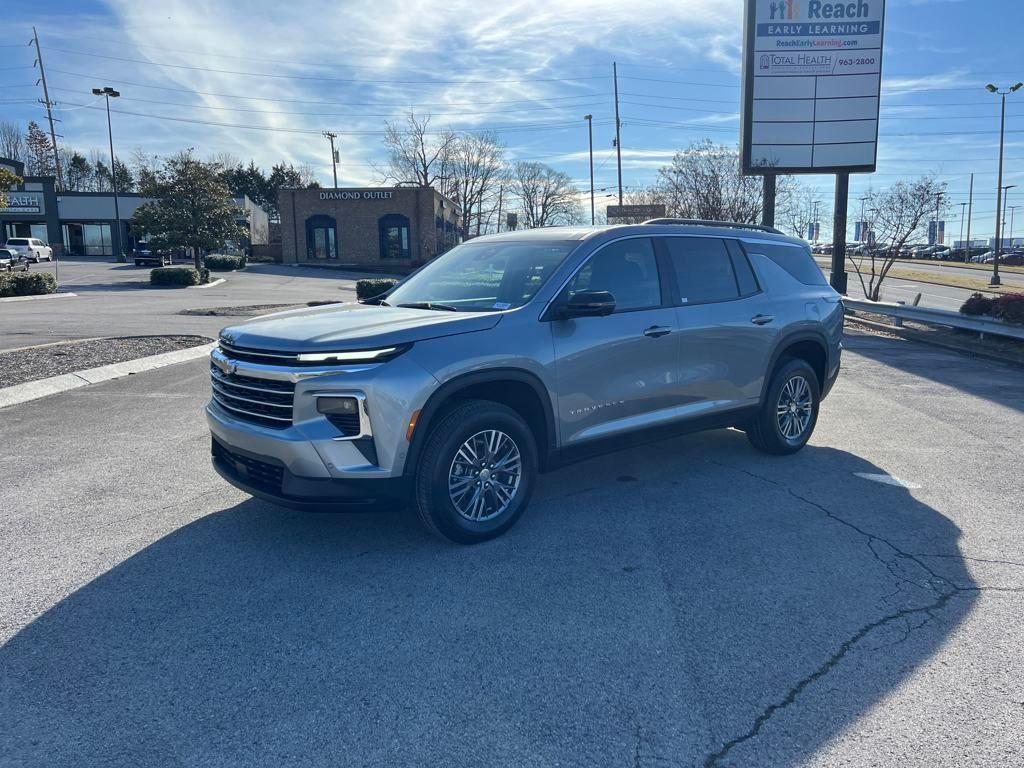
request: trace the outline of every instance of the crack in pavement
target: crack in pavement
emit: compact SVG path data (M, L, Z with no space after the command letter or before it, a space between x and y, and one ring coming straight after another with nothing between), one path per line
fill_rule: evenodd
M900 609L864 625L842 643L839 647L823 664L792 686L780 700L765 707L756 718L748 731L727 741L716 751L708 755L703 762L704 768L716 767L737 746L755 738L770 719L778 712L792 705L806 688L825 676L841 662L845 656L872 632L895 622L904 621L906 629L902 637L888 646L880 646L871 650L897 645L905 641L911 634L937 618L936 614L954 597L965 593L998 592L1024 594L1024 588L988 586L961 586L938 574L921 559L929 556L906 552L883 537L868 531L837 515L826 507L796 492L788 486L740 467L705 459L710 463L741 473L783 489L792 497L818 510L830 519L848 528L866 539L869 552L901 583L908 583L923 589L938 590L937 598L925 605ZM915 564L931 577L928 582L922 585L896 573L888 562L883 559L875 548L877 542L889 547L900 558ZM915 625L911 625L910 618L924 615L924 620Z

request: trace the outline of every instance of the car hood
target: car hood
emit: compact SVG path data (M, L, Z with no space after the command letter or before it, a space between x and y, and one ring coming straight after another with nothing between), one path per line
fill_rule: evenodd
M342 304L277 313L223 329L221 333L223 339L237 346L282 351L343 351L404 344L428 339L486 330L494 327L501 320L501 312L454 312L355 304Z

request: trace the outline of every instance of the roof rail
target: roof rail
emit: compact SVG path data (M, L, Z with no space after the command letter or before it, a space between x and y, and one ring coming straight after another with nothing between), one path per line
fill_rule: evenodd
M643 222L644 225L682 225L744 229L765 232L782 235L783 233L776 228L764 225L710 220L675 218L658 218L648 220Z

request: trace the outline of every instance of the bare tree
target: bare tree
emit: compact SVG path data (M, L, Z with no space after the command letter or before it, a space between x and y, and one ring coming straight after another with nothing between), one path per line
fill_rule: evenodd
M869 198L867 202L869 232L873 233L876 247L862 249L859 255L850 254L849 260L859 279L866 298L873 301L879 301L881 287L900 251L926 224L930 215L936 213L937 200L945 200L945 182L939 182L932 176L925 176L913 181L899 181L887 190Z
M450 186L453 192L452 198L461 208L461 229L465 236L480 235L483 230L485 218L493 209L499 187L504 181L506 173L505 146L494 132L459 135L452 144L449 163Z
M27 153L22 130L18 124L12 121L0 121L0 157L22 162L27 161Z
M512 186L522 212L522 225L527 228L536 228L578 223L582 220L582 213L579 201L579 193L573 184L571 177L544 164L533 162L520 162L515 164Z
M814 202L822 198L819 189L815 187L801 187L794 183L777 187L776 208L776 225L795 237L806 238L810 224L814 222ZM793 177L778 177L779 182L783 179L789 179Z
M723 145L715 145L709 138L692 144L686 149L676 153L670 165L659 169L659 184L670 215L688 218L755 223L759 220L762 209L762 177L744 176L740 173L739 153L735 148Z
M432 186L451 199L455 196L451 176L452 157L457 138L455 133L450 129L430 131L431 116L418 117L411 111L403 123L385 123L384 145L387 151L388 165L382 172L385 181L425 187Z

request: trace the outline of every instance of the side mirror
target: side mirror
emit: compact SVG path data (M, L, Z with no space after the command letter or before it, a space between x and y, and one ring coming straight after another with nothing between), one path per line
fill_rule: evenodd
M609 291L579 291L572 294L566 303L559 308L558 315L559 319L568 319L578 317L591 317L606 316L612 314L615 309L615 298Z

